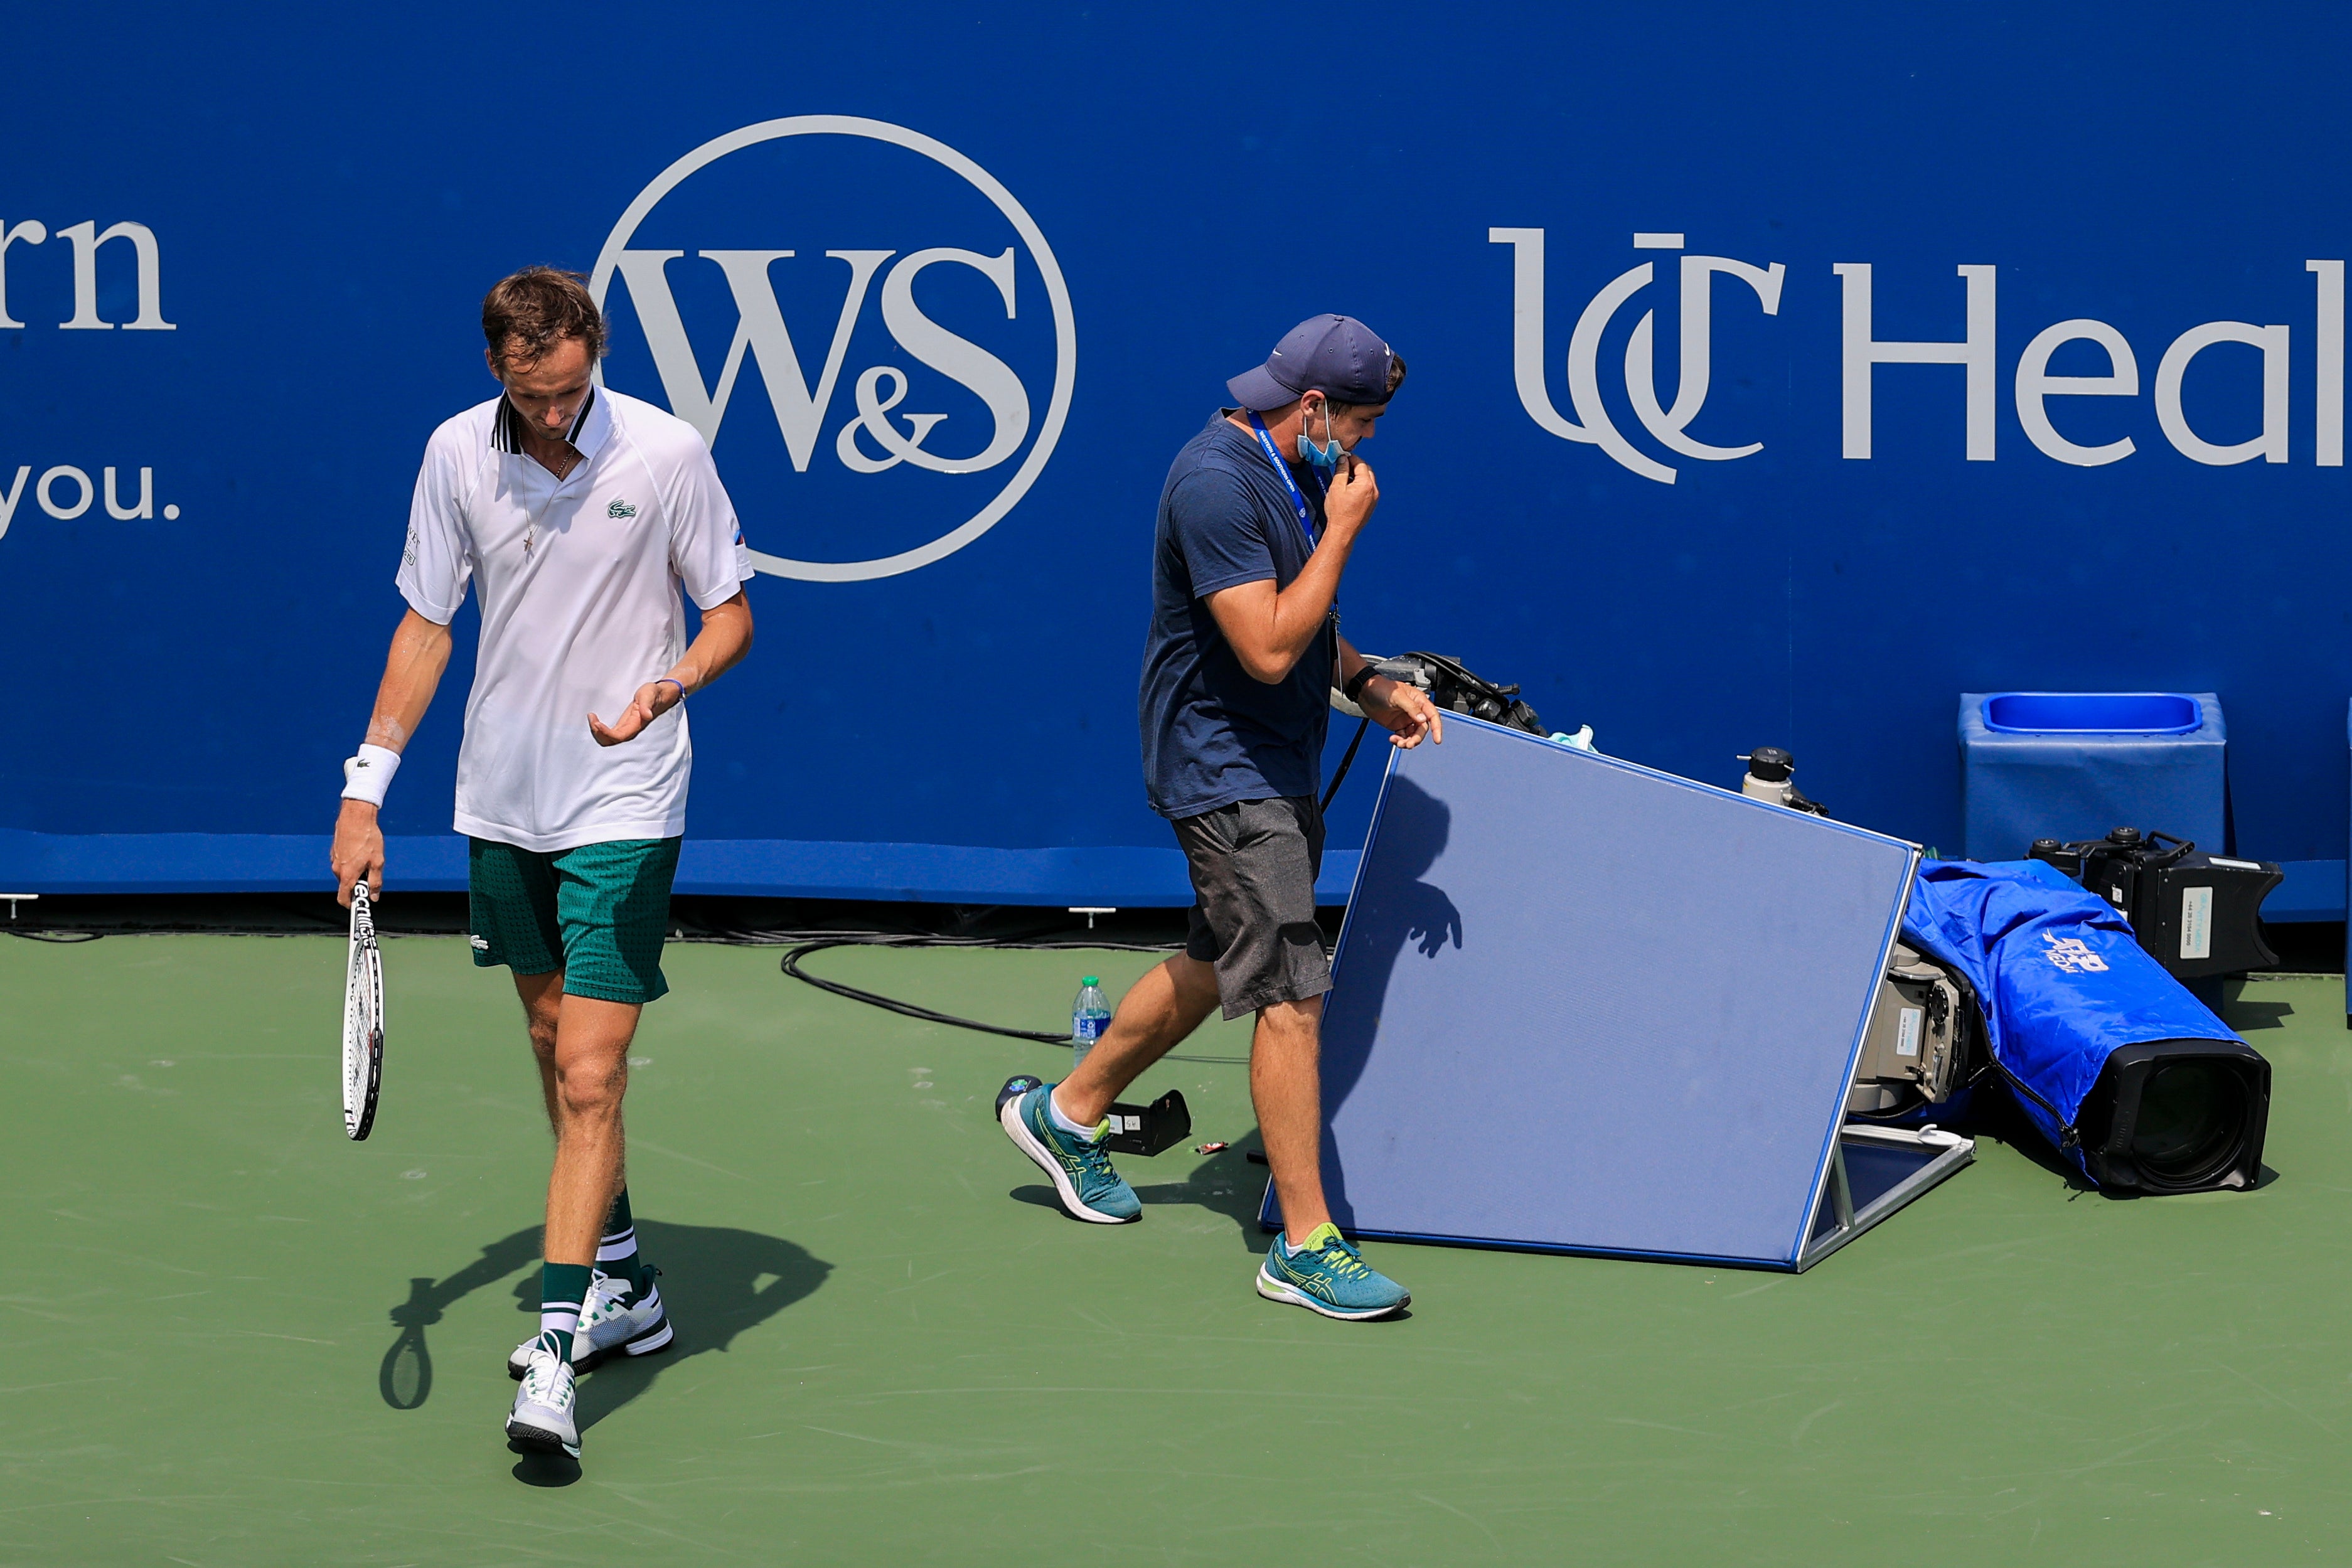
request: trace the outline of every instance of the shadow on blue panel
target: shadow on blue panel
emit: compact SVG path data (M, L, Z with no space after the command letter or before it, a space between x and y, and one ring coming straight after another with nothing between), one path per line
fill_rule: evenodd
M1444 889L1423 880L1444 852L1451 836L1453 810L1410 779L1401 776L1391 779L1379 810L1376 831L1379 847L1378 874L1366 877L1356 891L1346 927L1348 984L1327 1002L1322 1092L1327 1112L1346 1103L1365 1069L1378 1019L1360 1016L1390 993L1392 970L1400 961L1429 961L1465 944L1462 911ZM1352 1213L1346 1188L1346 1162L1339 1156L1335 1141L1325 1160L1328 1199L1337 1214ZM1358 1011L1348 1028L1339 1024L1352 1001Z

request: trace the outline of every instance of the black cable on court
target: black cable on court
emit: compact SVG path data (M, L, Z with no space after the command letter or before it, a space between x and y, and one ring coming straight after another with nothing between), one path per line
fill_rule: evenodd
M915 1019L1003 1037L1066 1047L1071 1043L1067 1032L1024 1030L975 1019L916 1004L810 973L802 967L802 960L824 950L853 946L980 948L1040 951L1103 950L1144 953L1166 953L1181 950L1182 943L1139 943L1075 937L980 937L877 932L758 932L737 929L727 934L728 941L791 944L779 963L782 973L825 992ZM1231 1065L1245 1061L1245 1058L1171 1053L1166 1060Z

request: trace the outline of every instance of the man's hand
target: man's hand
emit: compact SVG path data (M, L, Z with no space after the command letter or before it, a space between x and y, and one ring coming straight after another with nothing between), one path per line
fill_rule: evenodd
M1370 517L1379 499L1377 483L1369 465L1351 454L1344 456L1324 496L1327 530L1353 535Z
M683 700L679 684L666 678L640 686L628 706L611 726L604 725L593 712L588 716L591 731L598 744L607 747L622 744L635 737L657 717Z
M331 867L337 881L339 904L349 907L354 883L364 876L373 896L381 896L384 851L383 839L378 824L378 808L364 801L347 799L342 801L331 848Z
M1442 745L1442 712L1418 686L1376 675L1362 687L1359 705L1368 716L1391 732L1391 745L1408 750L1418 746L1425 737Z

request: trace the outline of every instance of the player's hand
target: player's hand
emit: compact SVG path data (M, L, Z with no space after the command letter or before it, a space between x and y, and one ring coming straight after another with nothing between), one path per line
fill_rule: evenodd
M592 712L588 716L593 737L602 746L616 746L636 737L657 717L683 700L677 684L666 678L641 685L629 705L609 727Z
M331 848L331 868L338 883L338 904L349 907L354 883L364 876L373 898L382 896L384 853L383 839L378 824L378 809L366 801L347 799L342 801Z
M1377 675L1365 685L1359 706L1370 717L1391 732L1391 745L1405 749L1416 747L1424 737L1442 745L1442 712L1418 686Z
M1343 458L1325 493L1326 529L1351 533L1362 526L1376 507L1380 493L1371 468L1361 459L1349 453Z

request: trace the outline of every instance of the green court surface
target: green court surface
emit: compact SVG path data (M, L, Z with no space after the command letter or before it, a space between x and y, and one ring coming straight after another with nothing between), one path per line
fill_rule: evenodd
M1406 1322L1336 1324L1254 1296L1257 1194L1239 1027L1213 1027L1143 1087L1181 1086L1221 1155L1127 1162L1147 1218L1117 1229L1066 1221L992 1121L992 1090L1012 1071L1057 1071L1056 1051L899 1019L783 979L772 949L673 946L672 996L648 1010L629 1103L635 1212L680 1333L675 1352L586 1378L581 1469L520 1460L504 1447L505 1354L528 1331L547 1143L511 991L452 937L391 942L384 1108L368 1144L343 1140L335 1089L341 940L173 936L58 946L0 941L0 1138L8 1174L0 1417L0 1563L135 1564L1344 1563L2269 1564L2338 1559L2352 1550L2352 1051L2337 980L2251 983L2231 1019L2277 1067L2267 1184L2258 1193L2123 1202L2076 1192L2021 1151L1985 1141L1978 1165L1805 1276L1384 1244L1369 1255L1416 1293ZM861 950L820 955L814 969L958 1011L1048 1027L1086 969L1122 987L1150 961L1139 954Z

